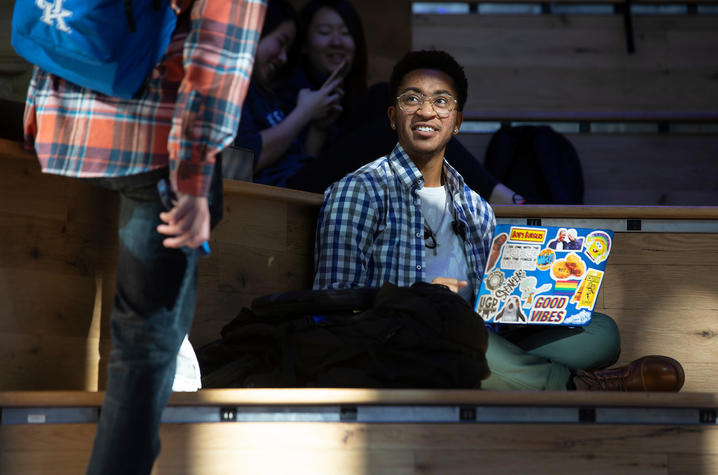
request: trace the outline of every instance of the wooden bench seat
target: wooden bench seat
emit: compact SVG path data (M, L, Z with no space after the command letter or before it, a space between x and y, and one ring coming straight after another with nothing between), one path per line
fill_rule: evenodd
M607 394L456 391L333 389L226 389L172 394L161 430L163 447L153 474L164 474L296 473L329 474L414 474L527 473L542 474L609 473L630 475L715 473L718 453L718 429L714 421L718 402L714 394ZM82 473L89 455L103 393L63 391L43 392L0 392L0 472L16 475L50 473L61 475Z

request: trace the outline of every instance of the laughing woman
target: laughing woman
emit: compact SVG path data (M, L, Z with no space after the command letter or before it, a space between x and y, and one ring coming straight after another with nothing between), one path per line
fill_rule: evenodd
M276 86L292 70L298 51L295 42L299 29L298 17L293 7L285 0L270 0L255 59L255 66L234 145L251 150L254 154L254 182L286 187L286 180L318 154L320 145L311 146L320 142L314 138L322 132L311 123L316 119L326 116L337 107L343 93L339 87L340 79L328 81L316 90L305 88L298 91L295 105L291 108L283 107L276 91Z
M340 102L323 116L313 121L317 132L314 150L320 150L316 160L308 162L286 181L286 186L319 193L336 180L378 156L390 153L398 137L390 127L386 114L386 108L394 99L389 97L387 83L379 83L367 89L367 50L363 27L358 13L348 0L311 0L301 9L300 16L303 27L301 63L281 89L280 95L286 104L295 104L300 90L307 88L319 89L334 71L341 71L343 96ZM495 179L460 142L454 138L447 144L447 158L462 174L470 185L492 203L508 204L522 202L521 197Z

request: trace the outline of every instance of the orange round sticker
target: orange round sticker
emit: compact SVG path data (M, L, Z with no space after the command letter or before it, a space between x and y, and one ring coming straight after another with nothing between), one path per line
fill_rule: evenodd
M536 265L539 270L544 270L549 269L554 262L556 258L555 251L549 248L546 248L541 251L538 256Z

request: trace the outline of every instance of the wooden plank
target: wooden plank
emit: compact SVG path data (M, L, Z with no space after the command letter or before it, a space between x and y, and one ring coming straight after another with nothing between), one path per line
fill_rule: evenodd
M83 276L59 275L52 271L48 272L0 267L0 299L4 302L1 314L7 317L0 320L0 331L58 336L67 336L86 337L95 308L98 294L101 290L96 287L103 282L100 275L98 280L93 276ZM24 315L33 318L20 318Z
M712 53L718 46L718 19L711 16L635 16L636 54L629 55L626 51L622 16L580 15L420 15L413 17L413 49L437 48L450 51L465 68L472 88L465 110L468 117L509 117L513 114L550 114L580 111L585 114L612 114L617 117L646 112L657 114L673 113L718 116L718 81L713 77L715 66Z
M718 265L718 250L716 246L716 236L711 233L650 233L646 232L636 233L614 233L614 246L611 252L608 263L609 267L615 265L634 265L639 267L649 265L665 265L669 266L678 265Z
M30 156L24 157L2 156L3 172L0 176L0 185L4 191L3 198L0 202L0 212L11 214L28 214L34 217L63 220L67 217L67 179L42 174L38 162ZM55 199L48 199L51 195Z
M4 332L0 333L0 370L2 374L0 381L0 391L21 389L28 390L73 389L96 390L98 386L98 338L89 336L62 336L48 335L37 332L33 334Z
M450 451L428 450L416 451L416 464L419 473L430 475L435 474L470 475L485 471L495 475L525 473L529 470L532 475L552 475L563 473L590 475L603 475L609 473L613 475L651 475L668 474L668 456L655 454L609 454L597 452L572 453L569 458L560 450L543 452L506 450L490 451L478 449L474 450L454 450Z
M475 473L478 468L487 473L518 473L529 464L535 473L605 473L610 466L611 473L631 474L652 473L685 473L688 468L698 469L688 473L713 473L718 439L714 427L616 426L552 425L402 424L288 423L244 423L240 424L166 424L161 427L163 446L153 474L173 474L236 473L238 467L243 467L242 473L308 473L314 467L313 473L470 473ZM95 428L92 424L42 426L0 426L0 469L6 474L47 473L41 469L56 466L52 473L78 473L84 469ZM298 472L281 463L292 461Z
M715 206L718 202L718 163L715 159L718 154L718 138L710 135L636 135L632 136L587 134L569 136L580 157L584 174L587 203L604 204L687 205ZM642 199L638 193L651 189L653 196L648 200Z
M718 213L718 207L714 206L692 207L670 206L635 206L565 205L491 205L497 218L564 218L591 219L625 219L692 220L715 220Z
M261 184L232 180L223 180L223 186L225 194L240 194L246 197L267 199L275 201L287 201L297 205L316 206L321 206L323 198L321 194L271 186Z
M338 449L325 451L284 448L278 451L276 447L269 446L263 449L244 450L240 447L228 450L203 449L200 453L181 451L179 446L183 441L177 438L178 445L173 447L173 456L165 455L160 457L152 474L157 475L167 474L178 475L202 474L206 473L231 475L240 473L245 474L342 474L415 475L414 452L410 450L344 450ZM186 444L192 450L192 443L188 440Z
M515 406L552 407L645 407L708 408L718 406L718 392L694 392L665 393L661 392L593 392L571 391L505 391L408 389L311 388L248 388L203 389L197 392L181 392L172 394L168 405L175 407L202 406L276 406L399 405L418 406L445 405ZM99 407L104 397L104 391L45 391L0 391L0 407Z
M392 424L272 422L268 423L236 423L164 424L160 430L165 450L160 457L173 456L170 447L178 443L189 454L210 448L216 450L262 450L272 446L278 455L285 449L314 451L323 450L470 450L503 451L548 451L560 449L567 457L596 450L605 454L630 454L639 453L661 455L674 452L697 455L718 453L718 428L707 426L617 425L607 424L590 425L590 430L583 424ZM88 438L95 430L94 424L55 424L44 426L31 425L1 426L4 436L2 447L7 453L25 450L31 446L40 453L63 450L80 451L86 447ZM63 441L62 433L69 430L74 435ZM50 428L52 436L42 434Z
M114 224L92 223L88 222L80 223L75 220L77 213L73 208L72 215L67 221L0 212L0 266L8 270L17 269L50 273L58 275L94 277L97 273L113 273L116 247L116 228Z
M669 475L684 475L707 474L718 473L718 456L710 455L704 455L700 457L696 457L692 454L672 453L668 455Z
M606 270L609 278L601 285L607 309L618 308L641 311L650 315L652 309L659 308L663 311L682 312L694 310L715 310L718 306L718 296L715 292L718 277L715 273L718 268L713 262L713 265L699 266L613 266ZM684 298L687 293L690 298Z
M718 162L715 158L718 154L718 138L714 135L681 135L564 134L574 146L581 161L583 172L586 204L597 205L644 205L713 206L718 205ZM461 133L458 140L483 163L491 134Z

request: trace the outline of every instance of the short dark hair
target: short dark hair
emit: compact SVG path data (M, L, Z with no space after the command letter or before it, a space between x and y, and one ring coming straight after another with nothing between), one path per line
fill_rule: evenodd
M428 69L441 71L448 75L452 80L456 89L458 106L459 111L463 110L465 104L467 99L468 89L468 82L463 68L451 55L444 51L436 50L421 50L409 52L397 62L392 71L390 79L390 103L394 103L401 83L406 75L415 70L422 69Z

